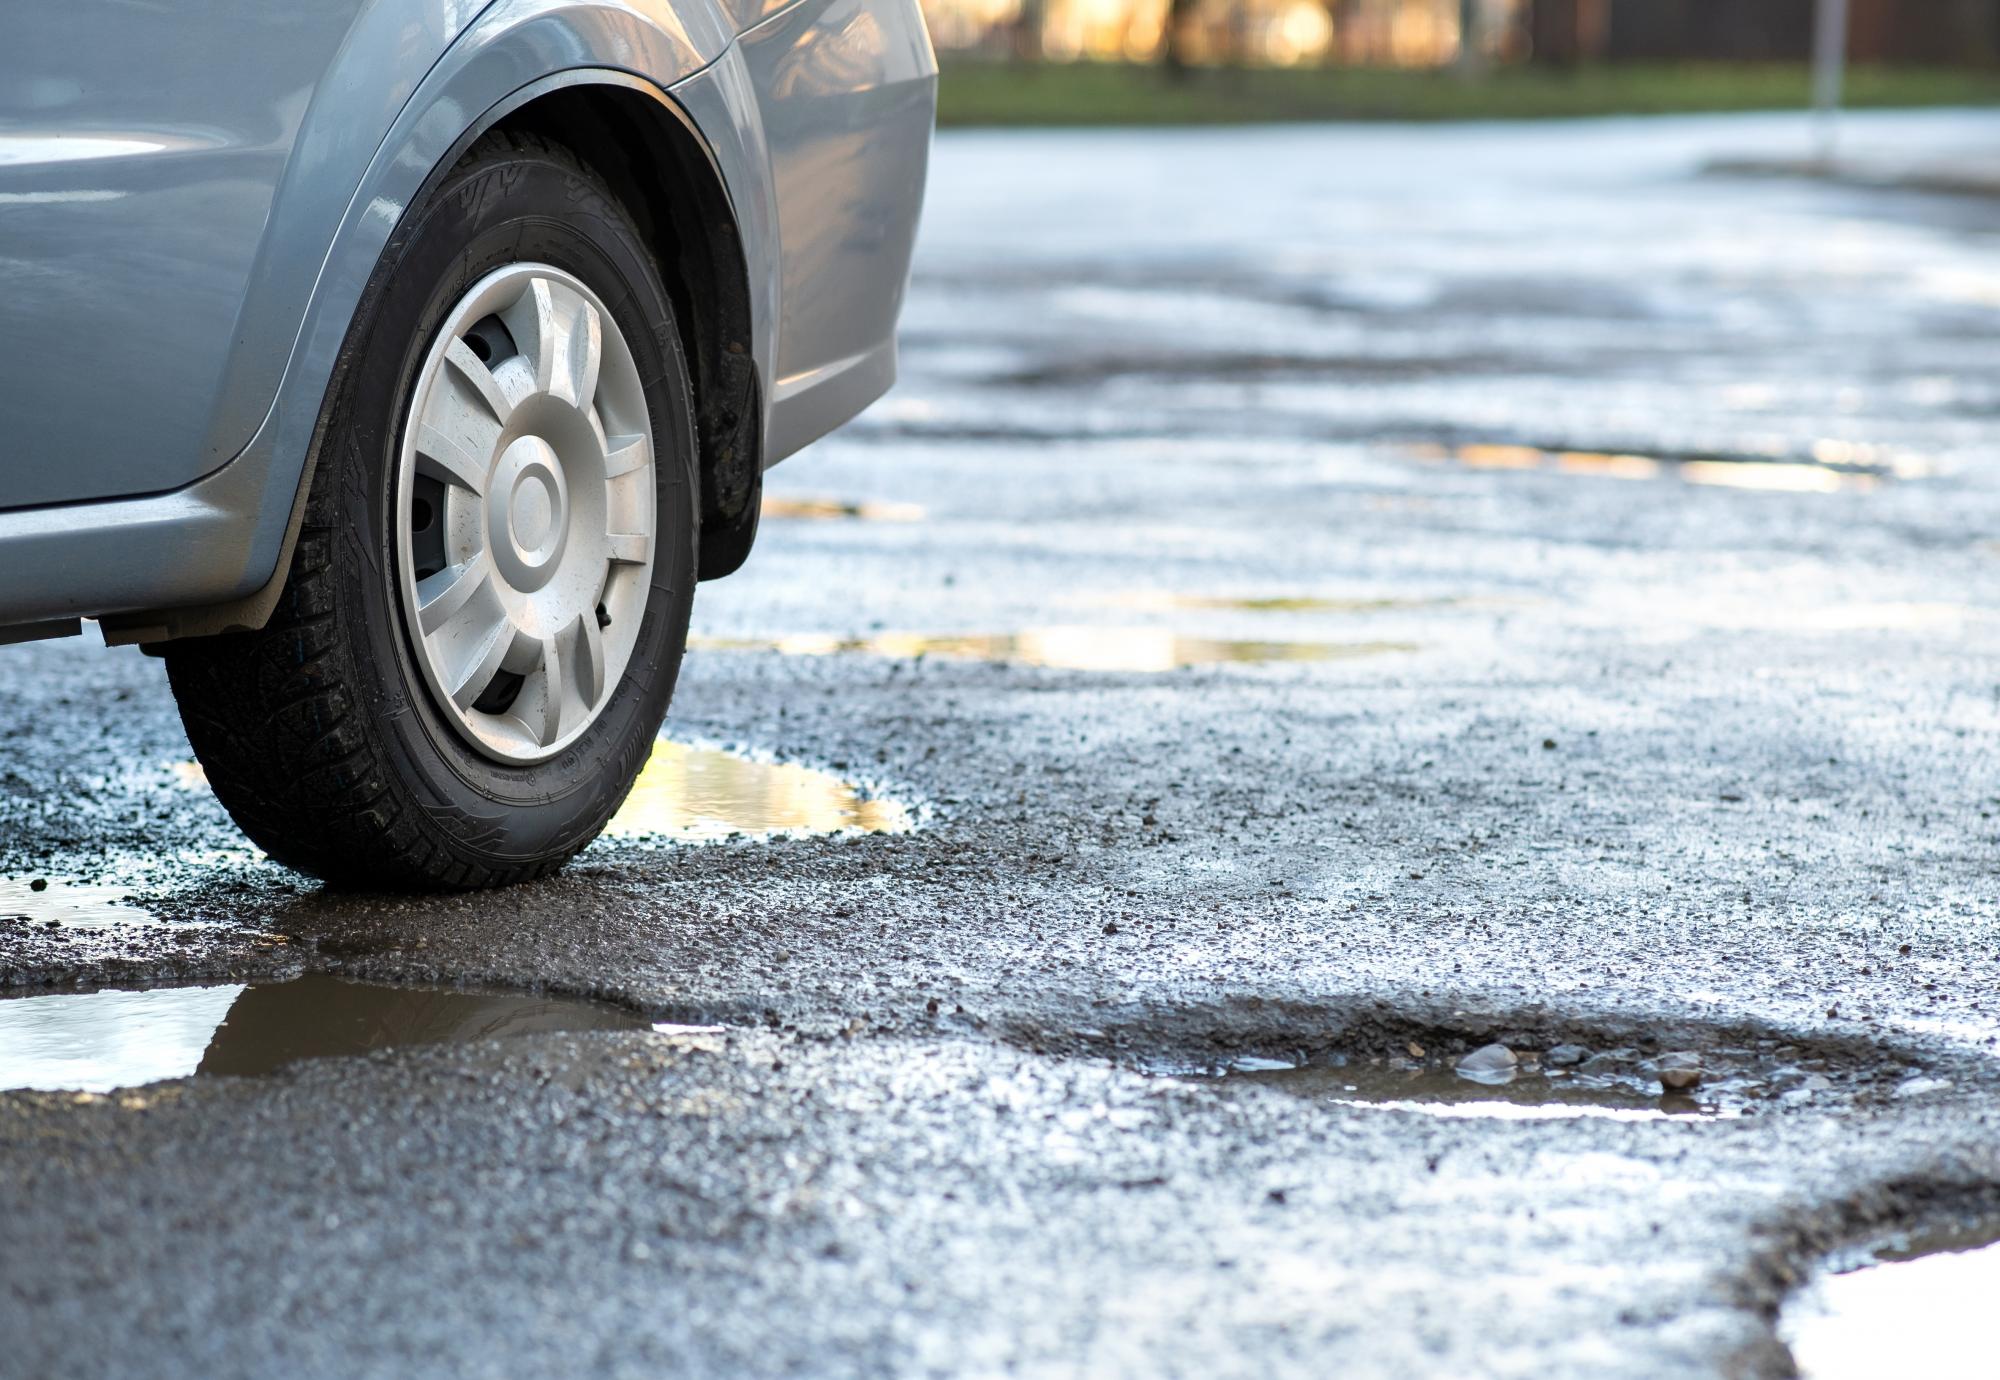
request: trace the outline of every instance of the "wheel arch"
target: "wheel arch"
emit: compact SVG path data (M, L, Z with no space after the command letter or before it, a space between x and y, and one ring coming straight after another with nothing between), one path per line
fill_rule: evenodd
M530 131L568 148L607 183L639 220L651 243L671 299L694 386L702 495L700 577L707 580L731 573L746 557L755 531L761 472L762 395L754 351L755 318L746 253L728 187L709 147L688 117L669 97L599 72L556 87L521 105L489 127Z
M662 75L681 78L671 88L622 68L583 64L547 72L480 101L481 115L465 120L465 91L444 90L406 110L356 194L304 314L293 364L256 438L229 464L198 485L217 536L239 530L248 541L240 559L208 560L244 571L230 595L130 612L104 612L101 621L107 643L151 643L262 627L282 592L320 444L320 413L373 269L400 216L486 132L516 118L565 131L565 145L610 130L613 146L575 150L592 166L647 200L670 280L694 266L697 281L674 287L676 302L717 313L708 323L682 322L702 333L688 355L696 368L704 512L701 578L728 574L746 557L756 529L766 408L764 383L776 334L775 215L761 135L735 50L691 73L664 62ZM484 44L475 90L513 66ZM647 158L669 157L674 181L645 181ZM690 113L688 95L703 105L702 120ZM721 343L721 359L707 356L709 342Z

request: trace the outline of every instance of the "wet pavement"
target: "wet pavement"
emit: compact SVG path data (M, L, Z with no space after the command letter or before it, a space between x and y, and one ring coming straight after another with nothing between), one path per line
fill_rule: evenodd
M1803 146L1797 120L1737 118L1469 127L950 136L941 141L896 393L770 477L772 509L746 571L704 589L669 734L619 827L553 882L477 898L330 894L255 857L199 785L156 661L70 642L0 652L0 985L0 1064L37 1039L60 1068L0 1097L0 1320L21 1373L1117 1374L1788 1375L1814 1316L1878 1307L1841 1286L1882 1242L2000 1234L2000 907L1991 884L2000 805L2000 202L1702 171ZM555 1010L548 1028L389 1018L357 1040L338 1002L382 985ZM1857 117L1850 136L1889 153L2000 139L2000 117ZM1945 1329L1905 1326L1905 1362L1944 1365Z

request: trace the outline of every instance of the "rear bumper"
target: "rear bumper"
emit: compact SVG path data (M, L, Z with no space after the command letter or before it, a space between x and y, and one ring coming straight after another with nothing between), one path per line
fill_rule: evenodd
M897 347L893 336L864 353L781 382L770 407L764 460L766 468L847 422L888 391L897 376Z
M166 494L0 512L0 627L34 621L221 602L246 595L268 581L284 531L283 523L272 524L273 539L267 551L255 542L253 517L267 504L290 503L292 496L267 483L268 459L255 440L250 450L207 478Z

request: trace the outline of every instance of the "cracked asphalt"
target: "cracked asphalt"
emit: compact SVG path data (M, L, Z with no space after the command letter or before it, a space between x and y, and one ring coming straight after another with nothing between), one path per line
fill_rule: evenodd
M1777 1305L1825 1251L1896 1228L2000 1220L2000 906L1991 883L2000 808L2000 201L1705 172L1714 160L1787 157L1805 134L1796 118L1740 117L1453 127L949 135L940 139L896 392L855 424L771 473L772 496L914 506L897 520L769 518L746 571L704 588L669 733L822 766L915 810L914 832L680 844L603 840L551 883L442 900L328 893L252 853L196 781L158 662L72 640L0 652L0 914L0 984L14 994L274 980L305 973L587 996L708 1032L583 1030L311 1060L262 1079L203 1076L106 1094L0 1092L0 1373L27 1375L975 1374L1787 1375ZM1341 1103L1205 1073L1244 1058L1383 1061L1499 1041L1519 1049L1756 1050L1821 1071L1817 1090L1726 1118L1516 1120ZM1856 116L1848 134L1881 159L1993 143L2000 116ZM82 882L131 897L131 924L47 923L35 908ZM961 655L979 637L1014 637L1012 662Z

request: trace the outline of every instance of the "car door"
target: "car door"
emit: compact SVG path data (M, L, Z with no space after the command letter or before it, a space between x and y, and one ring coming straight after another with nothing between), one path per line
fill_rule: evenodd
M211 434L217 393L275 190L316 89L365 0L8 0L0 37L0 510L179 488L227 461Z

